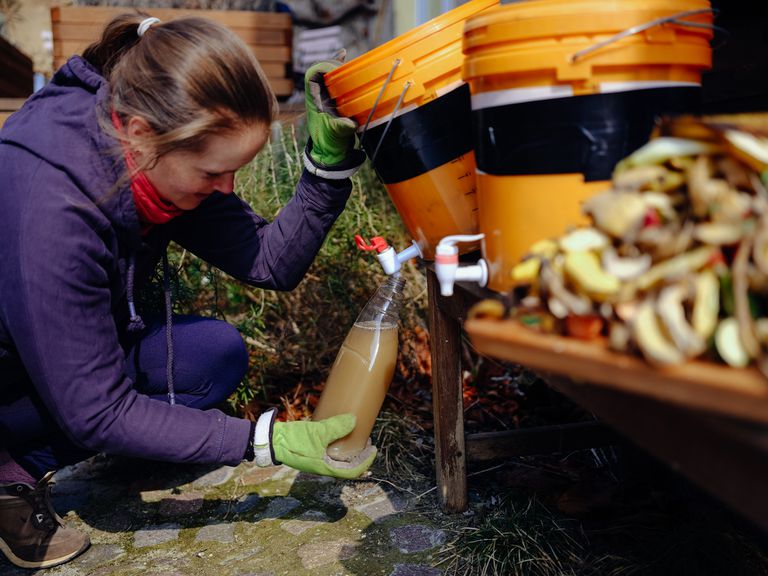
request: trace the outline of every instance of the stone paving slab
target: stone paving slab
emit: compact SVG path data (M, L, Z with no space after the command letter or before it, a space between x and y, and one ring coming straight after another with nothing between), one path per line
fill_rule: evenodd
M217 467L181 466L99 456L57 473L53 490L54 506L65 521L90 534L92 548L72 562L45 570L19 570L0 557L0 575L14 576L272 576L440 576L443 571L432 566L433 557L447 537L434 522L435 510L430 508L431 516L419 511L411 497L373 479L344 481L302 474L283 466L261 469L249 464Z

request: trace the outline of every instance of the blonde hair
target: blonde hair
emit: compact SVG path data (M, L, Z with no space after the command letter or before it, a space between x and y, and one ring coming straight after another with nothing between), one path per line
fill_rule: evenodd
M172 150L200 151L207 136L259 124L268 126L274 118L277 106L275 97L255 56L245 43L226 27L202 18L181 18L151 25L142 36L138 37L138 25L149 15L138 12L117 16L105 28L101 39L87 48L83 54L84 59L97 68L110 84L110 114L115 113L122 122L133 116L145 118L155 134L147 143L154 153L140 169L146 168ZM103 125L111 125L111 120L105 117Z

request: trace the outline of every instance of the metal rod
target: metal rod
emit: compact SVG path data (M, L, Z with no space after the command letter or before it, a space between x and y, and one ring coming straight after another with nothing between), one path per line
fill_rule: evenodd
M397 67L401 61L398 57L393 63L393 65L381 89L376 98L373 106L368 116L361 135L360 140L360 144L361 148L367 130L373 115L379 102Z
M678 19L706 13L714 13L713 9L700 9L694 10L684 11L631 27L601 42L573 54L570 58L570 62L574 63L584 56L622 39L639 33L651 28L669 23L685 26L714 29L715 27L706 23L688 22Z
M405 83L403 90L387 123L380 139L371 158L371 163L373 164L378 153L382 143L390 127L403 100L405 95L411 84L410 80Z

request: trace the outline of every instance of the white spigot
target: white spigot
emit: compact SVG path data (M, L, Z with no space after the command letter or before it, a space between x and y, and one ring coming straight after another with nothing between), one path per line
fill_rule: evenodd
M483 239L484 234L458 235L446 236L438 243L435 253L435 271L440 287L441 296L452 296L455 281L475 281L483 288L488 282L488 266L484 259L479 259L476 264L462 267L459 266L459 258L458 249L454 244L460 242L473 242Z
M360 249L369 251L375 250L380 263L386 275L391 275L399 272L403 263L412 258L422 257L422 253L415 239L410 246L398 253L393 247L388 244L384 238L376 236L371 239L371 244L369 244L360 236L356 234L355 239L357 245Z

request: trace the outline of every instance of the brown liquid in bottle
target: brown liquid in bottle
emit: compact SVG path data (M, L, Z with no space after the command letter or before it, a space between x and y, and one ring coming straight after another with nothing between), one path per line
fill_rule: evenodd
M319 420L343 413L354 413L357 419L355 429L348 435L330 445L326 453L335 460L349 461L365 448L393 376L398 352L398 324L382 324L375 321L355 322L341 347L330 373L322 395L313 415L313 420Z

